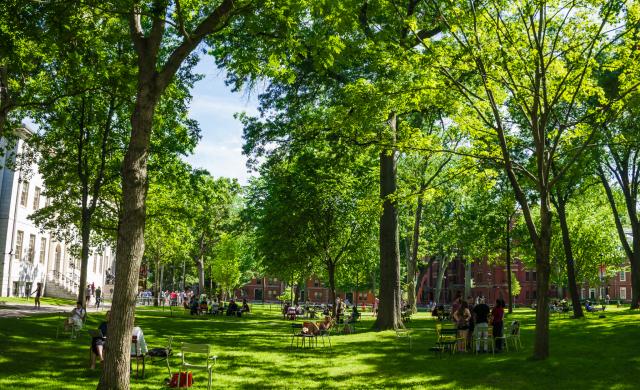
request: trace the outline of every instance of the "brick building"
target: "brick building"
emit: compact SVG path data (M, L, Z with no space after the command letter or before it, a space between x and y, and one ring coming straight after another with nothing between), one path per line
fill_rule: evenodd
M490 264L486 261L474 262L470 265L470 270L466 270L465 263L459 259L455 259L447 265L442 284L441 303L450 303L459 295L464 295L465 287L465 273L469 273L473 281L471 288L471 296L482 296L492 302L499 298L508 301L508 290L506 266L498 264ZM577 285L581 299L604 300L608 293L611 300L620 300L626 303L631 297L631 288L630 273L623 271L608 276L606 271L603 267L600 271L600 283L596 286L589 286L587 282ZM519 260L513 260L511 270L521 287L520 293L512 299L515 305L530 305L536 301L538 293L536 284L537 280L537 272L526 268ZM418 304L426 304L434 300L436 290L438 262L434 261L431 267L423 269L419 277ZM565 298L570 299L570 294L567 288L551 285L547 296L560 299Z
M241 297L245 297L250 300L257 301L276 302L278 296L282 294L288 286L282 281L275 278L264 277L262 278L254 278L248 283L236 290L236 296ZM313 276L306 281L305 286L301 292L301 297L303 302L308 300L313 303L330 303L330 298L329 289L320 278ZM348 299L350 303L364 303L370 305L374 304L375 296L371 291L338 291L337 294L342 300Z

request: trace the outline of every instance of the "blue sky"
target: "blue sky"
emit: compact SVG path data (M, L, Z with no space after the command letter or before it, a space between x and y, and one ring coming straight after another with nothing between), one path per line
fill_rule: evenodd
M257 103L254 94L250 95L246 93L232 93L224 83L224 73L217 68L212 57L204 56L196 68L195 72L205 75L204 79L198 82L192 92L193 98L190 107L190 116L199 122L202 137L193 154L185 159L194 167L207 169L215 177L224 176L238 179L241 184L246 184L250 175L246 167L246 157L242 155L242 125L232 116L237 112L246 112L250 114L257 114Z

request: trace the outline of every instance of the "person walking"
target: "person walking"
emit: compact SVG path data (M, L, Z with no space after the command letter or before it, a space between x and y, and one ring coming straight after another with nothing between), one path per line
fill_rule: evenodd
M35 296L34 304L37 309L40 309L40 300L42 293L42 283L38 281L36 289L34 292Z
M91 298L91 285L88 284L85 293L85 302L86 300L85 306L88 306L89 303Z
M101 301L101 287L97 287L95 291L95 305L96 309L98 309L100 305Z

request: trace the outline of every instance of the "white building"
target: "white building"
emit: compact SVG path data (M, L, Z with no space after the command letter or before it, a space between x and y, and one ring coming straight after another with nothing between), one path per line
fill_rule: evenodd
M15 157L24 145L24 141L20 139L13 149L7 150L0 158L0 248L3 252L0 256L0 296L26 296L34 292L37 282L43 283L45 296L55 296L75 299L79 288L80 260L72 256L67 243L56 241L52 234L41 230L28 218L31 213L45 205L47 201L42 194L44 190L43 179L35 166L15 168ZM111 268L115 258L110 247L105 244L104 248L94 248L90 255L87 276L87 284L93 283L96 288L105 284L106 271ZM30 130L23 130L22 136L28 136ZM0 144L6 145L3 139Z

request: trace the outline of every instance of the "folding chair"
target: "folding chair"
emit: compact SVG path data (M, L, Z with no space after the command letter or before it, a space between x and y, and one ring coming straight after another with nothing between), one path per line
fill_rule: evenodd
M155 363L165 361L167 366L169 377L171 377L171 371L169 363L169 358L172 353L172 346L173 336L169 336L168 341L168 345L164 348L154 348L149 350L147 354L149 358L151 363Z
M136 361L136 380L139 376L139 364L142 359L142 377L144 380L145 370L145 359L146 355L142 352L139 344L138 337L134 335L131 340L131 344L135 347L131 354L130 365L130 372L132 369L132 360L135 359Z
M208 390L211 390L212 380L212 371L218 357L212 354L210 345L204 344L200 344L182 343L181 348L181 358L182 356L181 372L185 372L189 368L193 368L206 370L208 373ZM194 364L193 361L187 361L187 353L191 359L196 354L195 360L200 364Z

